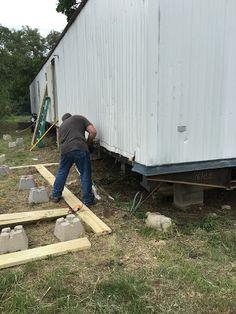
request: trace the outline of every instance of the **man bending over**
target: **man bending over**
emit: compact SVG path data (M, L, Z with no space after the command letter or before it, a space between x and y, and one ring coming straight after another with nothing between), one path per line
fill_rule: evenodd
M74 163L79 170L81 179L83 198L83 202L86 206L93 205L95 202L94 196L92 192L91 165L89 149L92 145L93 141L97 133L95 128L91 122L83 116L79 115L72 115L69 113L67 113L62 116L62 123L59 128L59 142L61 153L60 164L55 180L53 187L52 196L52 201L56 203L60 201L67 177L71 168ZM85 135L85 131L89 132L88 133L88 137L86 141Z

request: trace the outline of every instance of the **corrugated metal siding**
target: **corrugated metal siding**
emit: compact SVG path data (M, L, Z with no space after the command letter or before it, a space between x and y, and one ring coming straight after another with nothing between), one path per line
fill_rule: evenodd
M161 0L161 32L160 55L160 87L158 119L159 130L158 139L159 144L156 150L157 160L161 164L229 158L236 157L236 128L232 120L231 114L235 112L235 100L236 61L233 57L236 53L236 1L230 1L214 0L209 1L201 0L196 1L182 0L175 1L167 0ZM177 131L178 126L186 126L186 132Z
M149 21L150 13L154 6L158 10L158 1L122 1L118 2L106 0L100 1L90 0L78 18L68 31L58 48L59 59L56 65L60 72L58 78L60 87L58 91L59 97L59 114L62 115L65 109L73 113L80 113L86 115L97 127L99 137L103 146L112 151L128 157L136 156L139 160L145 156L145 164L147 159L147 146L148 142L147 133L148 127L147 123L148 117L154 110L147 106L148 100L148 70L151 62L148 55L148 51L152 51L153 43L149 36L158 39L152 27L158 25L158 21ZM154 53L158 56L158 48ZM153 58L154 63L158 59ZM155 114L155 125L157 123Z
M136 161L145 165L158 165L183 162L228 158L236 157L236 128L233 117L236 113L235 99L236 81L236 46L235 42L236 30L236 2L232 0L106 0L90 0L62 39L54 52L60 57L55 59L55 68L57 80L58 108L59 116L67 112L86 115L95 125L102 145L108 149L127 157L135 156ZM31 86L31 90L38 79L43 86L44 82L43 75L50 59Z
M38 113L41 103L42 103L45 91L46 85L47 82L48 84L48 94L51 98L51 105L48 111L47 117L47 121L54 122L55 118L54 109L54 105L53 100L54 102L52 91L52 83L48 81L48 82L46 81L52 79L51 75L49 75L48 70L47 68L51 66L49 61L43 68L35 79L30 86L31 111L33 113ZM47 74L47 80L46 77L46 72Z

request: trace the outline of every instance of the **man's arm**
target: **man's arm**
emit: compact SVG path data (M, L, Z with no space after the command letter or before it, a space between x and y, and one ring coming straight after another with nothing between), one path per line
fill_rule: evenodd
M97 132L95 128L92 124L91 124L87 126L86 130L89 134L88 133L87 144L90 146L92 146L93 140L96 136Z

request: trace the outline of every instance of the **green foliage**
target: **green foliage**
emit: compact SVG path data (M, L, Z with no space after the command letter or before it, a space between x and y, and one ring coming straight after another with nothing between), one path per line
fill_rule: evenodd
M53 30L54 31L52 31L47 35L45 39L46 39L46 46L49 52L50 51L55 47L55 45L58 41L60 37L61 33Z
M58 39L60 34L53 31L45 38L42 37L37 29L32 29L28 26L24 26L19 30L11 30L4 26L0 25L0 83L1 81L0 90L0 102L1 118L13 112L16 114L27 112L31 112L30 111L29 84L35 76L50 50Z
M66 15L67 17L67 21L69 21L69 20L75 11L78 6L81 2L82 1L72 0L58 0L56 11L60 13L62 13Z

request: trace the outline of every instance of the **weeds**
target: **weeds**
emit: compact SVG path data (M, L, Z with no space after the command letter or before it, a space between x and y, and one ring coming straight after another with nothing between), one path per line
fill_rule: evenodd
M199 228L208 232L215 230L219 225L218 217L215 215L211 213L209 214L201 220L197 222L192 223L188 223L182 228L182 232L187 235L191 235L196 229L200 229Z
M212 248L216 248L217 249L223 253L229 255L233 257L236 257L236 233L233 229L232 231L226 231L217 233L213 233L209 238L208 243Z

